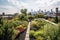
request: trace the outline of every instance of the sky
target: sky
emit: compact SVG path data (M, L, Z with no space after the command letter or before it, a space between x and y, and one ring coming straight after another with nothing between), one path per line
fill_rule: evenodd
M38 9L44 10L48 10L53 9L53 11L56 7L60 7L60 0L0 0L0 13L5 12L7 14L12 14L20 11L20 9L25 8L27 8L28 11L31 11L31 9L36 10L40 10Z

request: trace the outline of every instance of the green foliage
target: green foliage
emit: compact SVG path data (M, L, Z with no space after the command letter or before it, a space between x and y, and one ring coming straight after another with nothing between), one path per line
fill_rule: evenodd
M12 40L13 30L14 29L9 28L7 24L4 26L3 34L4 32L4 40Z
M19 20L26 20L27 22L27 16L23 15L25 14L21 14L18 16Z
M0 19L0 40L10 40L14 39L14 35L15 37L18 33L18 30L15 29L20 28L26 29L27 27L28 22L27 24L27 18L26 14L27 10L25 9L23 10L21 15L17 15L17 17L16 17L11 20L9 20L5 19L5 21L1 16ZM17 32L17 33L16 34L16 32Z
M43 33L44 35L43 31L39 31L41 30L37 31L34 33L35 38L38 38L39 36L44 37Z
M39 13L35 15L35 17L40 18L44 18L44 14L40 13Z
M44 21L36 20L38 21L34 20L36 21L32 21L31 25L31 29L40 30L38 29L43 29L45 23L42 22Z
M44 38L40 36L35 39L37 40L44 40Z
M13 24L14 27L16 27L20 25L20 21L14 21Z
M35 31L39 29L39 27L38 26L34 24L35 25L31 26L31 29L34 29Z
M21 13L25 15L27 15L27 9L21 9Z
M58 23L58 17L56 15L55 20L55 21L53 22Z
M3 24L3 19L0 15L0 26L4 25Z
M35 20L31 22L31 28L35 27L38 28L40 28L36 30L33 35L36 39L37 40L60 40L60 27L58 25L54 25L45 21L41 20ZM30 29L33 30L35 29ZM42 27L42 28L41 29L41 27Z
M45 36L48 40L48 36L51 40L55 40L55 39L58 34L58 27L50 24L46 24L44 27L44 30Z
M29 15L28 14L28 18L30 21L34 19L36 17Z
M34 30L30 30L30 37L34 37L35 30L34 32Z
M0 35L0 39L3 40L12 40L13 30L12 26L9 26L9 25L8 21L7 23L3 23L5 24L1 27L0 32L1 32Z
M0 40L3 40L3 28L0 28Z

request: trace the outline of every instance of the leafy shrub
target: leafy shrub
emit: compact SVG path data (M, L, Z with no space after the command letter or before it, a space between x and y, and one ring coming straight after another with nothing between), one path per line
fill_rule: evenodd
M44 14L40 13L39 13L35 15L35 19L36 17L39 18L44 18Z
M58 17L56 15L55 20L55 21L53 22L58 23Z
M48 40L48 35L51 40L55 40L55 39L58 34L58 27L48 23L44 26L44 30L45 36Z
M3 25L0 31L2 31L0 35L1 40L12 40L13 30L13 28L7 24L9 24L7 21L7 23ZM2 37L1 38L1 36L2 36Z
M35 27L35 26L40 29L37 29L33 35L36 39L37 40L60 40L60 26L56 25L58 24L54 25L52 24L42 20L35 20L31 22L31 28ZM42 29L39 27L44 27ZM33 28L32 30L34 30ZM43 31L42 32L42 30L43 30Z
M34 30L30 30L30 37L34 37L34 32L35 34Z
M23 26L21 25L19 26L15 27L17 28L23 28Z
M36 31L34 34L35 38L38 38L39 36L44 37L44 35L43 31Z
M19 20L26 20L27 22L27 16L23 15L25 14L21 14L18 16Z
M29 15L28 17L29 21L33 20L34 18L34 16Z
M40 36L35 39L37 40L44 40L44 38Z

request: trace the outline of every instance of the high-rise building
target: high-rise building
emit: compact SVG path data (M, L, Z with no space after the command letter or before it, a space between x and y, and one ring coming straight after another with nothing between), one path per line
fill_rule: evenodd
M51 11L52 12L53 12L52 8Z
M50 14L53 14L53 11L52 8Z

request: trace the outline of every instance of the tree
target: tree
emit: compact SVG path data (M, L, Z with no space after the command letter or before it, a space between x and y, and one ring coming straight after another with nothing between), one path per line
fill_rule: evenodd
M17 17L19 17L19 20L27 20L27 16L23 15L25 14L21 14Z
M27 9L21 9L21 13L23 13L26 17L27 13Z

